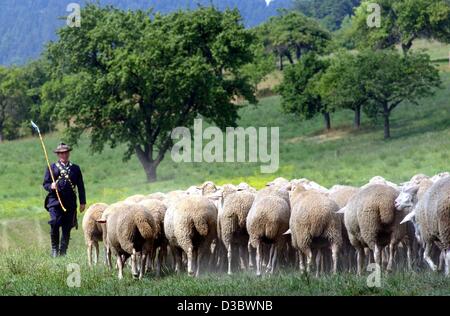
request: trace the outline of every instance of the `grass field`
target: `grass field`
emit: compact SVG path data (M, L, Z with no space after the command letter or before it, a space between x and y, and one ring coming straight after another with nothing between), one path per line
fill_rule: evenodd
M71 160L80 165L84 173L89 204L100 201L110 203L120 200L132 194L181 189L210 179L220 184L245 181L259 188L275 177L297 178L306 177L326 186L337 184L363 185L373 176L380 175L394 182L403 182L416 173L434 174L450 169L450 72L442 72L444 89L439 90L434 97L422 100L420 106L404 104L394 111L392 118L392 140L383 140L382 125L370 123L364 115L361 131L352 131L352 111L340 111L332 115L333 130L323 134L321 118L305 122L281 112L279 96L262 99L258 106L248 106L240 110L239 126L267 126L280 127L280 169L274 174L260 174L259 164L215 163L176 164L167 157L158 170L159 182L151 184L146 183L144 171L135 157L126 163L122 161L123 146L113 149L106 148L102 154L90 154L88 138L83 138L72 154ZM30 138L0 144L0 294L8 295L212 295L450 295L450 279L431 273L399 273L383 276L381 288L368 288L364 277L360 278L350 274L317 278L302 276L297 271L285 271L272 277L257 278L247 272L231 277L211 273L198 279L169 274L157 280L151 276L140 282L132 280L129 272L124 281L118 282L115 274L100 266L93 270L87 268L85 250L81 231L74 231L68 257L50 260L47 215L43 208L44 192L41 185L45 164L38 138ZM71 288L66 285L67 263L78 263L81 268L81 288ZM45 137L47 148L54 148L62 136L56 133ZM433 54L443 55L444 49Z

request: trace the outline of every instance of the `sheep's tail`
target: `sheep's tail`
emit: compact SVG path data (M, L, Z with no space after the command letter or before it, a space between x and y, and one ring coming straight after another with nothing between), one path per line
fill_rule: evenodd
M147 240L150 239L154 239L155 237L155 230L152 226L152 224L148 217L145 213L144 211L137 211L135 214L135 223L139 232L143 238Z
M210 230L207 219L200 216L193 218L193 220L194 226L196 231L202 236L205 237L209 234Z

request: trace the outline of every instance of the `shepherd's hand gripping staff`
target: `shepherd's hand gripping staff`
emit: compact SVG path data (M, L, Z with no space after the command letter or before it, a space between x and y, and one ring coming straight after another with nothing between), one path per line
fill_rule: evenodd
M39 136L43 150L44 150L44 152L48 167L53 183L55 183L54 175L53 174L48 157L47 151L44 144L43 139L41 135L39 127L32 121L31 120L31 124L34 129L35 129ZM57 186L56 187L56 192L58 200L64 212L66 212L66 209L63 204L60 198L59 192Z

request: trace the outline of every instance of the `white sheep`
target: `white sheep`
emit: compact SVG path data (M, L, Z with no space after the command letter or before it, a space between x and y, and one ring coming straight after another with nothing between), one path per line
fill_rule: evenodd
M333 273L337 273L338 253L342 246L342 233L341 220L337 213L339 206L325 194L314 190L307 190L299 185L291 195L291 203L292 209L289 224L292 240L293 247L298 250L300 270L305 271L303 255L305 255L307 259L306 271L309 273L312 261L312 248L318 249L318 255L320 261L321 254L320 249L326 247L331 247L333 264ZM317 267L317 275L319 271L319 267Z
M119 211L114 212L108 216L106 220L108 244L117 257L117 263L119 271L118 274L119 279L123 279L123 269L126 259L131 257L132 272L134 277L142 278L145 271L146 257L152 253L154 242L159 233L159 228L150 212L144 206L137 204L129 204L123 203ZM138 263L138 253L141 253L139 265Z
M450 275L450 177L443 177L432 185L425 193L414 208L402 222L403 223L411 220L414 216L420 231L420 235L425 245L424 259L433 271L438 270L430 256L433 243L437 244L440 249L445 253L445 274Z
M164 219L166 211L166 206L162 201L155 199L146 199L138 203L144 206L150 212L154 219L156 224L159 228L158 234L155 238L155 242L154 244L153 251L148 258L148 263L149 261L153 267L153 263L156 258L156 275L160 277L161 267L163 261L167 254L167 250L168 242L165 236L164 229Z
M164 228L166 236L174 252L176 267L176 271L179 272L181 268L181 264L182 250L186 253L188 261L188 274L198 276L200 271L200 266L202 258L206 256L210 250L210 246L214 238L216 238L217 222L217 209L213 203L206 197L195 195L191 195L179 199L168 208L165 215L164 224Z
M100 222L96 222L102 217L103 211L109 206L104 203L97 203L90 206L85 213L82 222L82 226L87 247L88 261L89 266L92 266L92 251L95 246L95 257L94 264L96 265L98 261L99 255L99 241L103 241L103 230ZM106 247L105 249L105 257L106 255Z
M223 203L219 208L218 217L218 234L226 249L228 261L228 274L232 275L233 252L243 251L243 248L247 248L249 237L246 226L246 222L249 211L253 203L255 197L253 193L246 191L250 187L241 186L239 189L228 185L224 186ZM246 190L240 189L246 187Z
M384 247L388 245L390 246L389 260L388 269L390 269L392 262L393 250L399 241L395 237L398 235L393 233L399 225L401 216L397 211L394 204L399 192L391 186L378 184L372 184L358 191L344 208L338 212L344 212L344 220L345 226L348 232L350 242L357 251L357 273L361 274L363 266L364 252L364 248L369 247L374 253L375 261L381 268L381 252Z
M252 260L251 251L251 247L256 248L256 274L260 277L262 266L262 249L263 243L271 244L269 259L268 269L272 274L276 266L279 251L283 246L284 241L283 233L287 231L289 227L290 208L289 199L289 194L285 189L281 189L275 186L270 186L258 192L248 214L246 226L249 234L249 255L250 263Z

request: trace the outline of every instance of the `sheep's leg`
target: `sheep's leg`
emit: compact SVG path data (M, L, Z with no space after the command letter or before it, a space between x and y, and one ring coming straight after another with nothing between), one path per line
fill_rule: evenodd
M272 255L271 262L268 263L271 265L270 274L273 274L275 270L278 259L278 252L279 244L277 243L275 244L273 244L272 247L274 248L273 251Z
M388 262L386 269L388 272L392 271L394 257L395 255L395 250L396 246L395 244L391 242L389 245Z
M202 266L202 263L206 263L205 257L209 252L210 254L210 244L207 242L205 242L195 251L197 259L196 270L196 276L197 278L200 274L200 270Z
M256 249L256 275L259 276L261 275L262 261L261 254L262 256L262 243L259 241L258 241Z
M383 249L380 249L380 246L376 244L375 243L374 250L374 255L375 265L376 263L379 267L383 267L382 266L381 256Z
M174 248L173 251L174 258L175 264L175 269L176 273L180 273L181 272L182 264L182 250L178 248Z
M266 266L266 273L269 273L271 271L272 267L271 262L272 264L272 260L274 249L274 244L273 244L271 245L270 246L269 251L269 255L268 260Z
M357 275L360 276L362 275L362 272L365 259L365 250L362 248L358 247L357 250Z
M106 258L108 269L111 270L112 268L112 263L111 248L107 247L106 248Z
M239 248L239 254L240 260L241 270L245 270L248 269L248 257L246 251L246 247L245 247L242 245L240 245Z
M163 252L160 246L156 250L156 276L159 277L160 277L161 273L161 268L163 257Z
M445 264L446 254L445 250L441 250L441 252L439 258L438 271L443 271L445 268Z
M249 241L247 246L248 250L248 257L249 265L249 269L253 269L254 265L252 257L252 247L250 241Z
M147 253L148 252L142 251L141 259L140 262L140 266L139 279L142 279L145 273L146 266L147 262L147 258L149 257Z
M99 260L99 245L97 241L94 244L96 253L95 258L94 265L97 265Z
M92 247L93 249L92 241L89 241L88 244L87 249L88 263L89 267L92 267Z
M445 275L448 276L450 275L450 249L447 249L445 252Z
M120 254L119 256L118 254L117 259L118 275L119 280L123 279L123 267L124 263Z
M298 254L299 268L301 272L305 272L305 267L303 253L302 251L298 250Z
M333 244L332 247L332 254L333 270L333 274L336 274L337 272L338 267L339 253L339 246L337 244Z
M194 275L193 264L193 248L194 247L190 246L187 251L187 257L188 261L187 263L188 275L192 276Z
M229 244L228 242L227 250L228 266L228 275L232 275L232 257L233 259L232 252L232 246L231 241Z
M424 253L424 259L427 263L433 272L437 270L437 268L430 256L431 248L432 243L426 242Z
M137 259L137 254L135 249L133 249L133 252L131 256L131 267L133 278L137 278L139 275L137 264L138 258Z
M322 256L322 252L321 249L317 249L316 258L316 277L319 277L320 275L320 268Z
M412 271L412 248L410 243L408 243L406 247L407 255L407 260L408 270Z
M309 247L305 249L306 259L307 259L306 268L306 272L309 273L310 273L311 269L312 261L312 254L311 247L310 249Z

